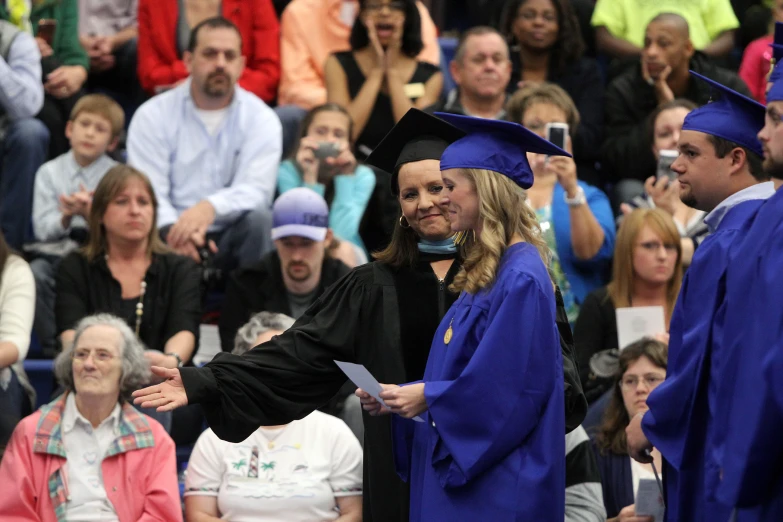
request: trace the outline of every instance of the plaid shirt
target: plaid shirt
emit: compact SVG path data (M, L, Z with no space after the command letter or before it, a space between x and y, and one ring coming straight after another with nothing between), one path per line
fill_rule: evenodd
M122 405L118 427L119 434L109 448L104 458L109 458L116 455L138 449L154 447L154 439L152 431L146 419L132 406L127 402ZM41 407L41 416L36 429L33 445L33 452L52 455L67 459L62 441L61 426L62 415L65 407L66 393L50 403ZM64 521L66 513L66 503L69 497L66 473L62 465L49 477L48 484L49 492L58 522Z

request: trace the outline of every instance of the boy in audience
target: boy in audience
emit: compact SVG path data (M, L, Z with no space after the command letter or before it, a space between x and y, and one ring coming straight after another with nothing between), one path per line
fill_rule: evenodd
M42 165L36 175L33 202L33 229L38 242L27 246L26 250L34 255L31 265L36 281L37 297L34 329L46 354L54 356L55 351L55 326L54 319L55 275L61 258L84 242L88 238L87 222L92 200L92 192L107 171L117 163L106 154L114 150L124 126L124 112L118 104L106 96L97 94L82 97L74 107L65 131L72 150Z

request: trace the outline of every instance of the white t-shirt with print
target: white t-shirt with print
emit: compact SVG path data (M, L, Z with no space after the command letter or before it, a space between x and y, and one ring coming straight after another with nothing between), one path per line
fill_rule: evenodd
M362 495L362 450L358 441L346 424L338 418L316 411L303 419L293 422L278 430L260 428L240 444L220 440L211 429L206 430L197 441L187 467L185 495L216 496L221 517L234 522L320 522L338 519L335 497Z

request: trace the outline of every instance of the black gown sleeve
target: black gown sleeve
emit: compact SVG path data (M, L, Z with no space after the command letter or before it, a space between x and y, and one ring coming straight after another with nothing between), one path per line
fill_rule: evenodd
M563 363L566 431L567 434L577 428L584 420L587 410L587 402L583 392L575 359L574 342L563 299L560 290L556 287L556 320L559 332Z
M330 400L347 379L333 361L357 362L357 350L378 348L362 342L362 334L374 325L380 324L377 318L381 311L382 299L375 299L372 285L358 277L356 270L325 292L289 330L240 356L222 352L203 368L180 368L189 403L200 403L209 425L221 439L232 442L241 442L260 426L285 424L304 417Z

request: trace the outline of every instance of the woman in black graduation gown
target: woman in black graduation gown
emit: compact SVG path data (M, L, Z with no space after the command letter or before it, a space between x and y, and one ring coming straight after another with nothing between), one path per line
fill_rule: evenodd
M345 377L332 361L339 360L364 364L379 382L407 382L422 379L433 335L441 319L457 296L446 290L460 267L446 214L438 205L442 183L438 160L448 144L462 137L465 133L435 117L412 108L388 134L367 161L392 173L392 190L397 194L402 212L390 246L379 254L376 262L358 267L327 290L287 332L239 357L222 352L203 368L155 372L168 381L138 392L136 402L166 411L193 402L201 403L210 426L221 439L239 443L260 426L283 424L301 418L328 401L345 381ZM390 418L365 416L363 519L370 522L406 522L409 514L409 487L397 477L393 460ZM571 386L567 399L568 425L571 429L582 421L584 401L575 368L570 367L566 380ZM561 304L565 350L573 362L570 330Z

